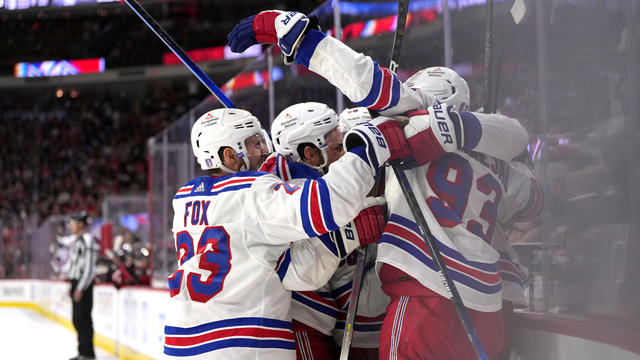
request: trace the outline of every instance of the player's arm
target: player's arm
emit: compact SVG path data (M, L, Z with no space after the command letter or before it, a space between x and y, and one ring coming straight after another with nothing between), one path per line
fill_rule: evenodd
M286 57L295 61L326 79L335 86L356 105L378 111L385 116L401 114L411 110L422 109L435 103L434 97L416 92L405 85L388 69L379 65L368 56L355 51L340 41L306 25L308 21L307 16L294 12L281 12L270 10L242 20L229 35L229 45L233 52L240 52L257 43L278 43ZM287 25L282 27L283 21L287 21Z
M499 209L499 218L502 223L513 223L534 221L540 216L543 205L543 196L541 187L537 179L530 169L525 164L513 161L509 163L509 190L505 193Z
M327 282L339 264L340 258L336 256L329 250L325 241L332 241L327 233L317 238L312 238L291 243L290 247L283 253L279 260L275 269L282 283L284 288L296 291L309 291L316 290Z
M450 111L445 103L432 106L425 111L409 112L410 118L404 129L405 134L409 140L409 144L419 165L435 160L447 152L466 150L478 152L503 160L508 161L522 153L527 143L528 133L517 120L498 114L486 114L458 111Z
M276 270L285 288L299 291L314 290L327 283L338 267L339 263L355 250L358 246L376 243L384 231L386 220L383 206L385 200L381 198L368 198L365 202L365 209L361 211L355 219L339 229L327 234L301 241L292 243L288 249L279 260Z
M355 126L345 137L345 145L347 152L342 158L331 165L331 170L321 178L307 180L301 185L291 185L283 182L273 175L264 175L255 180L251 188L251 204L248 215L262 230L266 237L265 241L277 244L286 244L291 241L314 237L336 230L353 220L365 206L365 198L373 184L373 178L379 168L387 161L411 155L401 128L395 120L379 119L368 123Z

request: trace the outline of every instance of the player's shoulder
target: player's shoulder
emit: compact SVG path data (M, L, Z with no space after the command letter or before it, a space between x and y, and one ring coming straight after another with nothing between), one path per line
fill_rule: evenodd
M269 175L269 173L258 171L243 171L233 174L222 176L204 176L193 179L178 189L173 199L179 199L196 196L215 196L223 193L250 188L255 180L263 176Z
M260 168L261 171L267 172L276 176L285 182L294 179L314 179L322 176L317 170L310 166L303 163L291 161L287 157L277 153L273 153L268 157Z

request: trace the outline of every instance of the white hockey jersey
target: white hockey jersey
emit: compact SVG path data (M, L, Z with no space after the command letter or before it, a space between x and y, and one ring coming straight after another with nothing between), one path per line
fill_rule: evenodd
M537 179L526 165L516 162L509 162L509 187L503 198L502 212L498 215L500 224L495 230L492 240L492 247L500 253L499 267L503 284L502 299L512 302L515 306L526 307L528 303L524 296L523 270L520 265L518 257L513 248L507 240L502 228L504 224L533 221L539 216L542 209L542 191Z
M321 235L308 241L293 243L283 256L283 260L279 262L277 271L282 277L284 284L290 279L319 278L318 272L322 271L323 275L328 275L323 283L314 287L308 286L306 291L293 291L292 296L292 318L327 335L331 335L335 327L341 311L335 301L328 283L341 262L340 260L353 251L360 244L357 240L357 234L350 230L354 227L352 221L344 227L332 233ZM265 161L260 170L269 172L292 183L321 177L319 173L311 167L303 163L287 161L283 155L273 153ZM320 252L312 253L298 244L313 244L336 244L336 246L323 246L331 252L325 255L326 261L318 261L314 259ZM329 264L330 261L333 267L328 274L329 266L324 266L322 270L315 269L321 264ZM297 286L298 289L303 290L303 286Z
M450 277L455 283L465 306L478 311L492 312L501 309L501 278L499 270L499 253L490 245L502 203L502 198L509 185L509 168L506 162L477 153L459 151L443 155L439 160L405 172L434 238L449 270ZM424 286L446 297L448 293L444 287L430 254L397 181L393 179L388 182L385 194L391 215L385 232L380 240L377 266L378 270L385 263L400 269L417 280Z
M302 185L291 185L270 174L262 172L240 172L229 176L196 178L178 190L173 202L174 214L173 228L179 268L169 279L170 298L166 317L164 353L171 357L202 359L295 359L295 345L292 331L290 310L291 294L283 285L276 269L279 260L289 247L291 241L309 238L337 229L355 217L364 205L364 197L373 184L371 168L357 155L349 153L332 165L331 173L319 179L305 181Z

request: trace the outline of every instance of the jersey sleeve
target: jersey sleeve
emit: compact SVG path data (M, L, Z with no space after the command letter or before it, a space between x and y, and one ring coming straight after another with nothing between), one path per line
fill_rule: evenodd
M523 152L528 142L528 133L518 120L499 114L488 114L459 111L461 112L449 111L452 120L459 123L462 150L469 150L482 153L501 160L509 161L519 155Z
M368 56L355 51L340 41L316 30L311 30L302 41L297 53L296 61L310 70L323 77L335 86L357 106L367 107L372 110L378 111L385 116L391 116L404 113L411 110L425 109L435 103L435 98L427 94L415 91L405 85L388 69L379 65Z
M502 223L526 222L536 220L541 213L543 202L543 196L541 188L535 176L529 168L524 164L517 162L511 162L509 165L509 176L508 189L504 196L501 206L499 218Z
M295 291L310 291L315 290L327 283L338 266L340 259L328 249L326 241L330 241L328 233L317 238L311 238L291 243L290 247L285 252L278 261L276 271L282 283L284 288Z
M359 155L349 152L330 166L332 171L320 178L305 180L302 185L292 185L284 182L273 175L264 175L255 180L251 188L250 202L247 207L250 221L255 222L265 236L264 242L275 244L286 244L292 241L315 237L338 229L353 219L363 207L366 194L373 184L373 174L370 166Z

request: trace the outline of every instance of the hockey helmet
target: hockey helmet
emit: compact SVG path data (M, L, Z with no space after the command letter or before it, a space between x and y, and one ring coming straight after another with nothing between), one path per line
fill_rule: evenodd
M439 101L448 105L453 106L454 110L464 111L468 110L470 103L470 92L467 82L454 71L451 68L441 67L430 67L419 71L404 82L407 86L414 89L418 89L434 96Z
M90 217L86 210L82 210L72 214L70 217L71 220L75 221L84 225L87 225L90 221Z
M283 110L273 121L271 129L275 151L284 156L290 161L299 162L301 158L297 150L298 145L305 143L311 143L320 149L323 157L323 163L315 168L321 168L327 163L328 159L326 148L327 144L325 135L338 127L338 117L334 110L330 108L325 104L314 102L306 102L292 105Z
M369 122L372 118L370 113L368 109L364 107L357 107L353 108L348 108L342 111L339 116L339 120L340 131L344 134L354 126L362 123Z
M261 136L266 150L267 149L266 134L262 129L258 119L249 112L241 109L231 109L225 108L212 110L205 113L194 123L191 133L191 141L193 152L198 162L203 170L214 169L218 168L231 173L236 172L224 166L219 154L219 150L224 147L230 147L236 151L238 157L243 159L245 165L242 170L250 170L251 166L247 154L247 150L245 142L249 137L256 135Z

